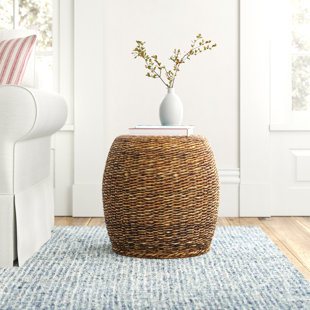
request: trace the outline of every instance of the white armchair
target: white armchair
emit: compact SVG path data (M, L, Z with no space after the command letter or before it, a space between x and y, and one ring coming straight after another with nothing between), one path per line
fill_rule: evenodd
M8 267L13 266L13 261L18 258L19 267L29 258L49 239L53 225L54 201L53 188L50 175L50 145L51 135L64 125L67 115L67 107L64 99L60 95L24 86L2 85L0 89L0 267ZM17 31L0 32L0 40L16 37L22 34ZM28 76L34 76L32 71ZM35 70L31 66L29 70Z

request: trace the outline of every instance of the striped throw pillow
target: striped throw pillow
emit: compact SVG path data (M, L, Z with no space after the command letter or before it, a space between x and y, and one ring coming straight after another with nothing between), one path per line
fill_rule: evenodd
M36 35L31 35L31 36L2 41L0 43L0 85L9 84L13 84L17 85L21 83L23 77L27 66L28 61L34 47L36 39Z

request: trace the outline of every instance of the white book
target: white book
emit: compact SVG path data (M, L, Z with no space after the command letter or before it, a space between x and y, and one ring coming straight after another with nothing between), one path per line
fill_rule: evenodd
M137 125L137 126L133 128L129 128L129 134L132 135L140 135L159 136L188 136L192 134L193 134L194 126L163 126L141 125Z

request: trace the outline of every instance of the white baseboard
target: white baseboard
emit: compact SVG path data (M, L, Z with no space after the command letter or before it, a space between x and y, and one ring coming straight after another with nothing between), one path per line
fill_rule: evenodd
M102 189L102 184L73 184L73 197L72 216L77 217L103 217Z
M239 184L225 183L221 183L220 188L220 196L219 213L219 217L238 217L239 215Z
M239 217L239 194L240 174L239 169L221 169L218 171L220 182L220 193L219 216L221 217Z
M221 185L222 184L239 184L240 182L240 173L239 168L235 168L237 169L219 169L218 172L219 177Z
M267 217L271 216L271 207L270 209L271 197L270 184L244 184L240 183L240 217Z

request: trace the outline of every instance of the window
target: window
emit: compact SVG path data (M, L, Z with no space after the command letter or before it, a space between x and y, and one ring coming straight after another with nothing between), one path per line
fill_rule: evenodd
M270 109L270 130L279 130L310 131L310 0L275 0L271 5L268 37L270 38Z
M293 111L304 111L309 109L310 105L310 0L292 0L292 46L293 50L292 55L292 105Z
M53 0L2 0L0 4L0 29L24 28L35 30L37 34L36 55L36 68L38 79L37 83L40 88L50 89L50 90L54 89L53 76L53 61L54 57L53 40Z

